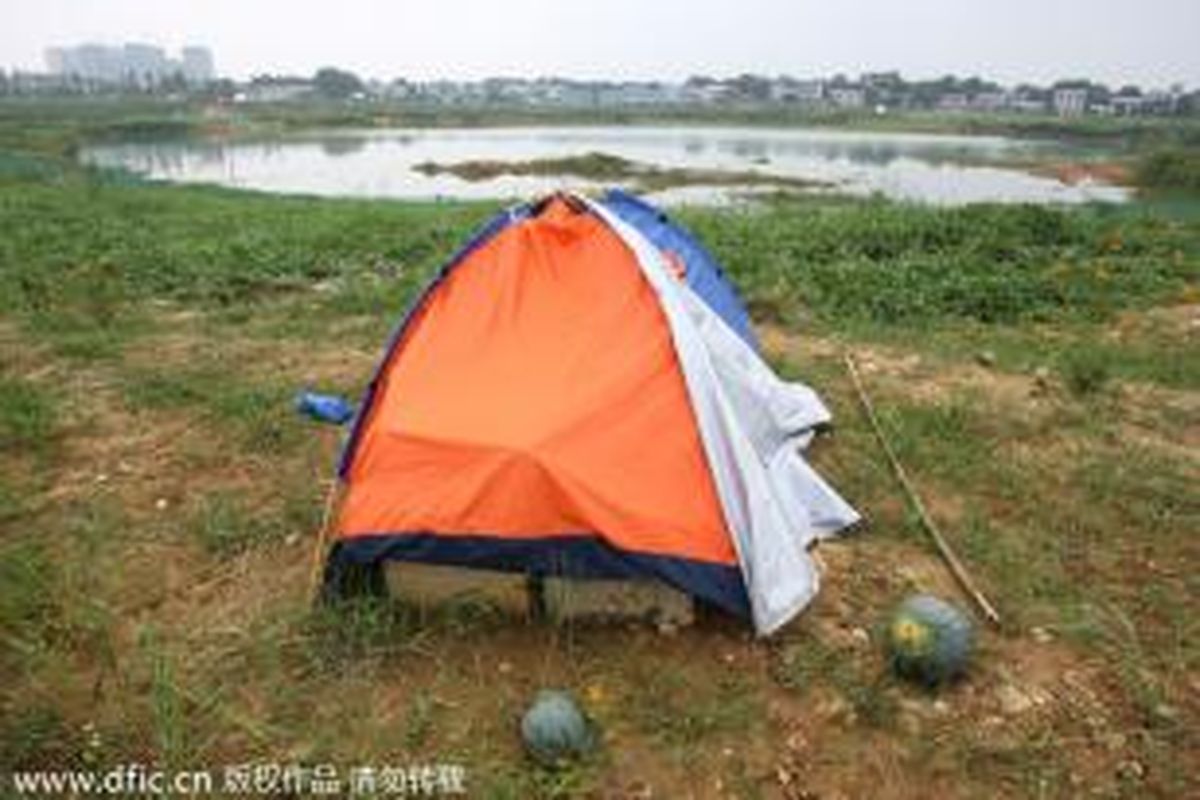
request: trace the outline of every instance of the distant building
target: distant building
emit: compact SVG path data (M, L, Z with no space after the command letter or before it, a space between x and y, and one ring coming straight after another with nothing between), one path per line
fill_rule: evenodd
M57 47L50 47L45 50L44 57L48 73L55 75L62 75L68 73L65 68L66 58L65 49Z
M982 92L971 97L971 107L976 110L983 111L999 111L1004 109L1010 105L1010 97L1006 92L1000 91L993 92Z
M1170 115L1178 113L1183 102L1184 94L1180 88L1175 88L1169 91L1155 90L1147 92L1144 96L1143 110L1149 113Z
M1052 97L1052 104L1056 113L1062 117L1082 115L1087 109L1087 90L1082 88L1061 88L1054 90Z
M866 95L864 90L860 88L834 88L829 90L828 96L833 105L839 108L861 108L865 106L866 100Z
M123 83L146 87L154 86L172 74L171 64L168 60L163 49L152 45L131 43L123 46L118 57L121 71L121 79Z
M386 99L399 101L411 99L417 94L417 87L413 84L402 78L397 78L386 84L377 92Z
M305 78L260 78L253 80L241 90L234 95L234 103L282 103L297 100L312 94L314 90L313 83Z
M594 106L596 102L596 91L591 84L583 82L555 78L538 80L538 90L535 96L535 102L542 105L582 108Z
M466 106L482 104L485 100L486 96L484 84L476 82L458 82L446 80L438 80L415 84L415 90L411 96L420 102L447 106Z
M95 83L147 87L153 87L168 79L181 78L194 86L212 81L216 77L211 51L204 47L192 46L183 48L180 59L169 58L161 47L140 43L127 43L121 47L89 43L71 47L53 47L46 50L44 56L47 69L50 74Z
M7 75L0 71L0 85L5 93L26 94L50 93L60 91L64 88L64 82L62 76L26 72L15 70Z
M864 73L861 77L861 81L865 87L875 89L900 89L903 85L903 80L899 72L894 71L874 72Z
M1045 100L1026 95L1020 95L1012 98L1007 105L1011 110L1022 113L1030 113L1034 114L1043 113L1047 110L1047 104Z
M181 49L181 63L184 79L190 84L196 85L208 83L214 80L216 76L213 57L211 52L208 48L200 46L188 46Z
M596 103L600 106L616 107L629 106L644 106L676 102L679 96L667 91L663 84L651 82L623 82L625 83L605 85L596 90Z
M685 83L682 90L682 99L686 102L702 105L710 105L724 102L730 100L735 92L729 83L708 78L692 78Z
M1115 95L1110 102L1114 113L1120 115L1133 115L1141 113L1145 106L1146 102L1145 98L1140 95Z
M772 82L770 89L770 98L773 102L806 105L813 105L821 103L825 97L825 83L820 80L799 80L788 78L781 78Z
M66 48L49 48L46 53L47 66L50 73L78 78L90 81L109 83L119 83L124 73L123 53L120 48L91 44L85 44L76 47Z
M493 77L485 79L480 86L484 98L488 103L506 105L527 103L530 99L531 85L528 81L518 78Z
M957 92L944 94L938 99L937 108L943 111L966 111L970 106L970 99L965 93Z

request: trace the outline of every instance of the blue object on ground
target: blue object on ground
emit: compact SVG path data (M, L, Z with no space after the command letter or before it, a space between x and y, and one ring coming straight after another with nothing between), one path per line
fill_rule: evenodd
M354 407L345 399L336 395L329 395L306 391L301 391L296 398L295 405L297 412L319 421L338 425L342 425L349 421L354 415Z

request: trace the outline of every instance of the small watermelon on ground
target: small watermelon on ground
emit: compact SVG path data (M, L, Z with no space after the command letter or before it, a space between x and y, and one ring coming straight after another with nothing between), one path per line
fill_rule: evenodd
M558 690L541 690L521 721L521 735L526 748L533 758L544 765L553 766L567 760L581 756L589 752L595 744L594 732L584 715L569 692Z
M961 676L967 668L973 644L973 627L968 617L954 606L932 595L918 595L905 599L890 620L887 638L889 660L895 672L904 677L932 687Z

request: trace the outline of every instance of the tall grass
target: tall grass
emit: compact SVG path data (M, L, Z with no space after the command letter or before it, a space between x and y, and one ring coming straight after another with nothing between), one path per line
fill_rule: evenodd
M1136 176L1138 184L1143 187L1153 189L1170 189L1200 191L1200 150L1180 148L1154 151L1142 157L1137 165Z

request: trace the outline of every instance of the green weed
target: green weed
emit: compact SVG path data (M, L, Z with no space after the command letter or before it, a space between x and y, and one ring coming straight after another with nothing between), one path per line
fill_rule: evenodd
M792 316L802 307L835 329L859 320L893 325L923 325L933 321L973 321L991 325L1029 321L1104 318L1114 310L1155 302L1182 290L1200 274L1196 256L1194 224L1109 214L1101 209L1064 210L1038 206L975 205L962 208L938 208L878 201L852 204L785 203L755 212L736 214L691 210L681 216L698 232L741 287L752 307L770 308L769 317L778 317L782 307Z
M302 440L291 403L295 388L280 386L269 387L233 385L214 392L207 400L218 424L232 425L238 431L243 447L249 452L270 455L279 455L297 446Z
M0 722L0 766L11 770L45 768L59 768L76 762L81 748L77 735L55 707L44 704L21 705L6 714Z
M56 404L51 393L37 384L16 377L0 376L0 452L18 453L29 452L44 454L53 443L58 417Z
M588 765L573 763L557 769L544 768L530 763L523 767L502 767L482 770L480 796L489 800L525 800L530 797L536 800L564 800L586 795L596 782Z
M9 480L0 477L0 525L19 518L25 512L24 491Z
M153 740L158 762L168 769L180 769L186 766L190 750L187 715L184 698L178 684L173 657L167 653L160 634L151 627L140 631L140 645L149 662L150 674L150 700Z
M213 387L224 376L180 366L169 370L131 370L121 383L128 407L134 410L154 410L175 409L206 404Z
M226 492L210 494L202 498L190 519L188 526L195 538L207 552L219 557L229 557L282 537L278 521L267 511L250 508L242 495Z
M643 731L659 739L685 758L690 750L711 737L728 734L744 734L759 724L760 703L737 678L724 678L714 686L697 686L685 676L677 673L651 675L632 689L628 704L633 722Z
M58 569L43 544L30 540L19 540L8 544L0 552L0 630L3 634L3 646L0 650L0 657L7 666L6 673L13 674L20 665L33 663L61 638L62 626Z
M1061 366L1065 385L1072 394L1078 397L1084 397L1097 394L1107 385L1111 377L1111 368L1103 352L1089 349L1070 352L1064 358Z
M1158 150L1141 157L1136 170L1136 178L1139 186L1151 189L1175 189L1200 190L1200 154L1194 150L1180 149Z
M889 401L886 408L879 410L880 421L902 462L922 464L921 479L934 478L956 487L966 487L1003 469L1003 465L996 462L985 443L996 440L998 434L1005 433L1003 424L989 417L989 410L980 398L953 396L947 399L922 402L909 400Z
M306 618L300 621L304 647L296 653L307 669L317 673L338 673L353 666L410 652L414 641L422 631L417 609L404 603L372 598L351 601L332 607L323 606L316 609Z
M436 707L434 699L426 693L418 693L411 702L405 719L403 740L406 747L411 752L423 746L427 741L433 729Z
M857 654L831 647L816 634L804 630L803 634L784 643L773 652L770 669L772 678L778 685L809 697L814 689L824 687L833 688L847 704L855 719L873 727L882 727L890 724L895 716L897 708L890 679L884 670L872 661L864 663Z
M431 205L270 197L208 188L115 185L82 181L75 186L0 183L0 242L0 284L6 288L1 307L26 313L71 312L91 321L109 319L124 305L155 295L225 305L260 301L309 290L314 282L333 280L363 281L370 275L389 282L403 275L407 286L432 272L492 209L494 205Z

